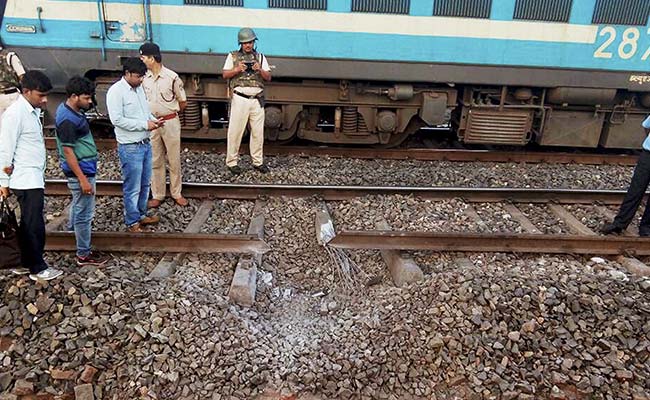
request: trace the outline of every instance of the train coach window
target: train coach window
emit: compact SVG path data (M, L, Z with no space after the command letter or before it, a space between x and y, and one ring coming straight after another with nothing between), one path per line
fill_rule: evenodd
M568 22L570 15L572 3L572 0L516 0L515 9L513 18L519 20L549 21L552 22Z
M269 0L268 4L269 8L281 8L292 9L315 10L327 10L327 0Z
M433 16L440 16L467 17L474 18L490 18L491 0L434 0L434 7Z
M184 0L184 5L199 5L218 6L241 7L243 7L243 0Z
M650 11L650 0L597 0L593 16L592 23L597 24L620 25L638 25L643 26L647 23Z
M352 6L351 8L352 12L380 13L397 14L409 14L410 0L352 0Z

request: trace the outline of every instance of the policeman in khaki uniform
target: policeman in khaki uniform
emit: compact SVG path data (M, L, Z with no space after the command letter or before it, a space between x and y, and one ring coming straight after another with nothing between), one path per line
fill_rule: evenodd
M171 196L178 205L187 206L188 202L182 195L182 181L180 152L181 136L181 125L178 113L183 111L187 105L187 101L182 80L175 72L163 66L159 46L153 43L145 43L140 48L141 59L146 65L148 70L144 78L142 85L152 113L156 117L164 121L163 125L152 132L151 138L152 150L152 179L151 184L152 198L148 203L148 208L157 208L165 198L166 188L166 181L165 156L169 162L170 184Z
M5 110L19 98L20 94L19 88L22 77L25 73L25 70L16 53L5 50L0 43L0 118L5 111Z
M270 68L267 60L262 54L257 52L254 45L257 38L253 30L249 28L241 28L238 34L239 50L233 52L228 55L223 68L223 79L230 79L231 98L230 115L227 137L227 148L226 165L231 173L235 175L241 173L241 169L238 165L239 149L244 131L249 121L251 126L250 151L253 167L264 174L269 171L268 167L263 161L264 123L265 116L263 103L264 99L264 83L271 80Z

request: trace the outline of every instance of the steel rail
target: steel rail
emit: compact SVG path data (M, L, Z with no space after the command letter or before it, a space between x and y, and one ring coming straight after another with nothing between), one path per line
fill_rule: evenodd
M543 203L554 202L563 204L586 203L621 204L625 190L589 190L555 189L505 188L429 187L331 186L305 185L246 184L183 183L183 192L186 197L195 198L216 198L246 200L253 200L261 196L276 197L280 196L297 197L319 196L325 200L342 200L371 195L413 195L425 199L438 200L454 198L461 198L471 202L496 202L505 201L535 203ZM122 196L122 181L97 181L97 195ZM47 195L70 195L66 179L48 179L45 189Z
M486 150L446 149L385 149L363 148L288 146L278 146L268 145L264 147L264 155L283 156L292 155L296 156L369 159L402 160L435 161L496 162L558 163L564 164L569 163L595 165L609 164L616 165L635 165L638 159L637 155L623 154L577 154L558 152L498 151ZM208 142L189 142L183 141L182 147L194 151L216 152L225 153L225 144ZM99 150L108 150L116 148L116 141L112 139L95 139L96 144ZM56 149L55 139L48 136L45 140L47 149ZM244 154L248 153L247 146L243 145L240 151Z
M623 236L548 235L540 234L502 234L498 233L482 234L414 232L380 231L341 231L327 244L333 247L349 249L381 249L404 250L452 251L465 252L500 252L533 253L580 254L607 255L627 254L636 255L650 255L650 241L646 238Z
M223 235L176 233L138 233L116 232L92 232L93 248L103 251L148 252L201 253L220 253L224 252L243 253L264 253L270 250L268 244L254 235ZM77 249L74 232L47 231L46 250L63 251L73 251Z

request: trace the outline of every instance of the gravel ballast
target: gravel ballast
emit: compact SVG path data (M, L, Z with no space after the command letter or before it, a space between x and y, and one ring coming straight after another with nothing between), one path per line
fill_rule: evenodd
M417 252L408 254L425 270L425 280L397 290L387 279L349 295L333 291L304 290L315 283L312 277L269 270L260 271L257 303L250 309L228 304L227 291L237 257L225 255L190 255L169 280L153 281L146 278L159 256L146 254L118 255L104 268L76 268L71 255L48 254L49 263L65 271L63 278L40 285L5 274L0 276L0 337L7 346L0 353L0 394L26 382L36 390L61 395L82 384L90 366L98 371L89 380L98 399L257 399L261 393L297 394L312 399L356 399L547 398L575 394L587 398L644 398L650 383L649 282L620 272L618 263L594 258L493 254L447 254ZM375 270L379 261L376 251L355 256L364 270ZM299 265L306 253L295 259L279 254L287 269Z
M98 399L295 400L356 399L362 400L501 399L579 398L644 400L650 398L650 279L628 274L616 261L601 258L532 254L403 252L424 271L424 280L396 288L378 250L347 250L339 253L360 268L363 279L351 290L343 290L330 252L317 241L316 214L327 206L338 230L374 230L383 218L394 230L493 234L523 232L501 203L468 203L461 199L423 200L412 196L390 195L326 202L318 198L264 198L264 238L271 248L257 267L257 296L253 307L241 307L228 301L228 290L239 256L226 254L188 254L169 279L155 280L148 277L163 254L115 254L103 268L76 266L73 253L47 252L49 264L64 271L62 278L39 283L4 272L0 273L0 400L15 393L65 399ZM184 179L189 182L229 182L333 185L510 187L620 189L629 182L633 167L502 163L472 163L285 157L266 157L272 172L265 175L252 171L248 157L242 157L243 175L233 178L225 171L223 155L183 151ZM202 233L245 234L255 202L216 199L210 216L202 228ZM191 198L189 207L181 208L169 200L155 211L163 219L153 232L183 232L202 202ZM99 197L93 229L124 231L121 197ZM571 229L556 218L544 204L516 204L542 233L569 234ZM120 179L116 153L101 153L98 179ZM593 230L604 220L586 205L564 206ZM66 196L47 199L46 214L52 220L70 202ZM60 177L57 160L49 153L48 176Z
M233 176L225 169L224 155L204 152L182 151L183 178L184 182L229 183L266 183L320 185L410 186L505 187L600 189L625 189L629 183L633 170L632 166L605 165L543 164L432 161L343 159L323 157L267 156L265 161L271 169L270 173L262 174L252 169L249 156L243 156L240 165L244 171L240 176ZM119 161L115 150L100 152L97 177L101 180L121 180ZM54 151L49 151L46 177L64 179L58 164L58 159Z

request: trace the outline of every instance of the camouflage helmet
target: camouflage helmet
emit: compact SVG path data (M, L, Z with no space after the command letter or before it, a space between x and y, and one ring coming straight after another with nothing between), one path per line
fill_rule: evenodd
M241 43L246 43L251 42L257 40L257 37L254 31L250 28L241 28L238 33L238 41L241 45Z

